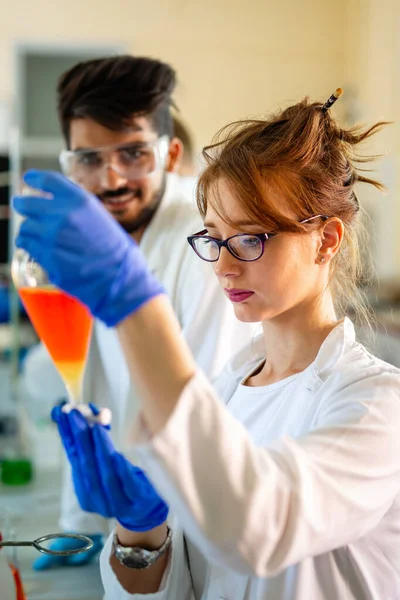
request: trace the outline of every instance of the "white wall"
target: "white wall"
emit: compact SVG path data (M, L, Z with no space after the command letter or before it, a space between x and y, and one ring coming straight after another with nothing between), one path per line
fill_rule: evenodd
M372 214L377 245L376 266L382 282L391 282L400 281L400 135L399 113L400 101L400 45L399 41L400 21L400 2L396 0L347 0L346 5L347 41L346 80L351 81L358 96L357 107L358 119L369 124L382 120L393 121L393 125L388 126L369 143L366 149L373 154L384 154L384 159L376 163L376 172L372 174L389 187L389 193L385 196L375 191L361 188L359 193Z
M257 0L207 0L200 2L177 0L152 0L148 2L133 0L51 0L2 0L3 8L0 23L0 97L9 97L12 89L12 45L14 41L64 42L123 42L132 53L150 55L170 61L178 71L180 84L176 98L184 116L194 129L199 147L208 142L217 129L233 119L266 111L308 94L321 100L343 81L345 47L337 43L337 33L341 26L345 1L283 0L279 1Z
M285 0L203 0L153 0L146 2L135 0L51 0L3 0L0 26L0 101L10 100L13 83L12 50L14 41L98 43L122 43L130 52L162 58L176 67L180 82L176 98L183 115L194 131L198 148L209 142L216 130L231 120L270 111L306 95L322 101L338 86L357 93L357 103L349 106L345 95L335 110L343 119L348 109L355 109L361 120L371 123L380 118L395 120L400 103L398 66L400 57L398 42L400 4L399 0ZM392 195L384 198L365 189L360 191L361 200L371 207L378 237L377 265L382 279L394 279L400 271L400 204L399 200L400 144L399 127L389 129L372 143L371 151L388 152L388 157L376 173L390 183Z

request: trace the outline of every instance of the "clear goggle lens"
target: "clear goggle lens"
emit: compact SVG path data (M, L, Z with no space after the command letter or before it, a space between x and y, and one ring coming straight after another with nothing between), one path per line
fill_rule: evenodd
M64 175L76 182L85 186L92 186L98 184L101 180L105 171L111 169L121 176L129 180L134 180L146 177L160 170L165 164L168 152L169 142L168 136L163 136L152 142L137 142L128 144L107 146L85 150L71 151L65 150L60 153L60 165Z

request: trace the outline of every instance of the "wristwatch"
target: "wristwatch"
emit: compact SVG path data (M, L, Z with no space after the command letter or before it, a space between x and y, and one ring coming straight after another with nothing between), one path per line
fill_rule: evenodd
M167 551L171 544L172 538L172 531L168 526L168 531L166 540L160 548L152 551L136 546L132 547L126 547L119 544L116 532L114 534L113 539L112 552L113 554L121 564L128 568L135 569L145 569L151 566Z

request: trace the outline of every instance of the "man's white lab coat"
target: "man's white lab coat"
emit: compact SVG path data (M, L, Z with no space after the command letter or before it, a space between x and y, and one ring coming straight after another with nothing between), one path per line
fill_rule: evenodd
M214 390L199 372L186 386L176 408L163 430L151 439L139 416L132 438L147 474L179 520L172 519L173 542L169 565L159 592L146 595L126 593L119 584L110 566L111 535L105 546L101 558L101 572L108 600L399 600L400 590L400 371L369 354L355 339L353 324L347 319L333 330L322 345L315 361L302 372L267 386L253 388L243 385L243 380L259 366L263 351L263 338L238 355L219 377ZM182 529L185 533L188 553L184 549Z

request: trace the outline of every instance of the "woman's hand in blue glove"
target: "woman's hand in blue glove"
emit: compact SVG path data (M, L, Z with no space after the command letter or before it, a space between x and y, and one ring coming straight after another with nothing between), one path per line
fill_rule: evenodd
M147 531L163 523L168 516L168 507L159 496L141 469L137 468L116 451L106 430L100 424L90 424L77 409L67 414L62 411L62 407L55 407L52 412L52 418L57 424L71 466L76 495L83 510L99 514L107 518L114 518L125 528L132 531Z
M47 272L52 283L76 297L89 307L92 314L110 326L117 324L152 298L164 292L162 286L150 272L137 245L115 220L110 216L97 198L56 172L31 170L25 174L24 181L28 186L47 193L48 198L35 195L15 196L13 201L14 209L26 218L21 227L15 244L26 250Z

